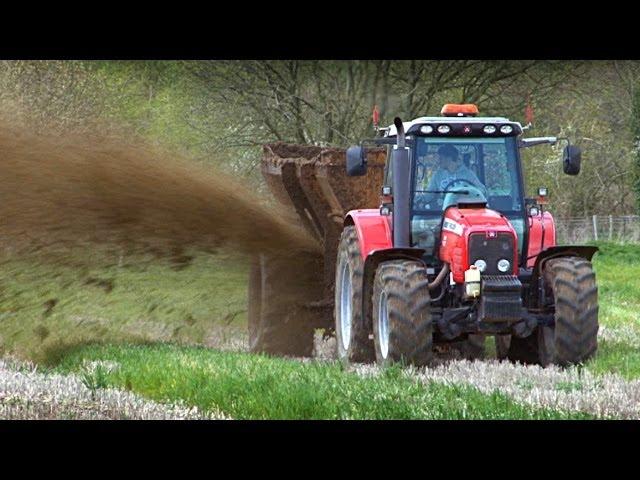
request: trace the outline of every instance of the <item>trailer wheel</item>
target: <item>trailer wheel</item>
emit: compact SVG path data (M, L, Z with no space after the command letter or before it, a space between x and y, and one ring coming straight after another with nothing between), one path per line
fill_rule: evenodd
M305 309L304 304L309 298L310 282L309 262L304 259L294 259L271 255L260 255L260 261L252 263L249 280L249 304L248 308L249 346L251 352L283 356L311 356L313 349L313 337L314 329L313 314Z
M395 260L381 263L376 272L373 293L373 327L376 358L379 364L386 365L397 362L419 366L427 365L433 357L433 332L428 289L428 280L425 268L420 262L408 260Z
M596 278L591 262L579 257L567 257L549 260L545 266L544 277L547 293L554 301L555 309L554 318L556 324L552 327L538 327L531 336L523 339L512 337L508 358L528 363L537 363L541 365L557 364L563 366L578 364L590 359L597 351L598 315L598 302Z
M369 338L371 327L366 324L363 312L363 285L364 263L361 255L357 233L354 226L348 226L343 229L339 245L336 265L335 304L334 310L337 352L339 359L345 363L356 362L370 362L374 360L374 351L373 344Z

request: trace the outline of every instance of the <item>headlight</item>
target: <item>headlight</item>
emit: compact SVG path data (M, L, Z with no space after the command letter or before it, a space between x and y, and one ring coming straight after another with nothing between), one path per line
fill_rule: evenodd
M496 127L493 125L485 125L483 129L484 133L488 134L492 134L496 132Z
M437 127L437 131L442 134L446 134L450 132L450 127L447 125L440 125Z
M509 270L511 266L509 261L505 259L498 260L497 267L499 271L504 273L508 271L510 271Z
M475 261L474 264L478 269L481 273L484 272L487 266L486 261L482 259L479 259Z
M500 129L500 131L504 134L510 134L513 130L512 126L508 125L503 125Z
M421 133L425 134L429 134L432 133L433 129L432 126L428 125L423 125L420 129Z

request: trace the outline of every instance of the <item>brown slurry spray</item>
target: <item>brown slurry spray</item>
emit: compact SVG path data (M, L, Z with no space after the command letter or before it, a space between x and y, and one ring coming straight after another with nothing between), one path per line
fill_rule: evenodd
M319 252L318 247L295 221L284 219L277 207L271 208L247 186L231 176L159 150L140 141L127 141L106 136L69 135L61 136L39 134L1 122L0 127L0 246L16 251L59 251L80 246L100 245L125 247L129 251L153 252L160 255L192 248L212 251L221 246L249 254L261 251L294 255L298 252Z

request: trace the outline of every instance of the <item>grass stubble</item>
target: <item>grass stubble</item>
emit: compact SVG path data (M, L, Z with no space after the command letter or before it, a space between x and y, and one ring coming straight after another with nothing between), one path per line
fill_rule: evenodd
M0 361L0 419L12 419L49 420L53 419L114 420L124 420L141 419L145 420L228 419L228 417L214 409L202 412L195 407L187 406L180 400L170 404L155 402L125 389L109 388L103 380L114 365L103 362L89 362L82 365L80 374L68 374L42 373L32 364L4 359Z
M498 391L485 393L465 384L446 384L440 381L421 381L399 368L379 370L374 367L365 367L365 372L343 367L335 361L273 358L236 351L220 351L203 348L158 344L145 346L90 346L69 354L54 371L61 373L74 372L86 362L112 362L120 366L106 376L108 386L119 388L126 386L146 397L159 402L183 401L205 412L213 409L238 419L533 419L591 418L589 414L520 404Z

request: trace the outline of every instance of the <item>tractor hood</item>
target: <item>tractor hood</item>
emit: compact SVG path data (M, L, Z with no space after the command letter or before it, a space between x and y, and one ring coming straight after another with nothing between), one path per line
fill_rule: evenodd
M493 229L491 228L504 229L515 232L507 218L502 214L488 208L470 208L450 207L445 212L445 219L449 218L453 221L457 222L466 227L475 229L480 228Z
M493 210L486 208L468 208L450 207L445 210L442 227L440 250L440 258L450 265L454 281L461 284L464 280L464 271L468 269L470 265L480 258L487 263L487 274L517 274L517 235L514 228L505 216ZM511 264L511 269L507 272L497 272L496 267L497 261L505 257Z

